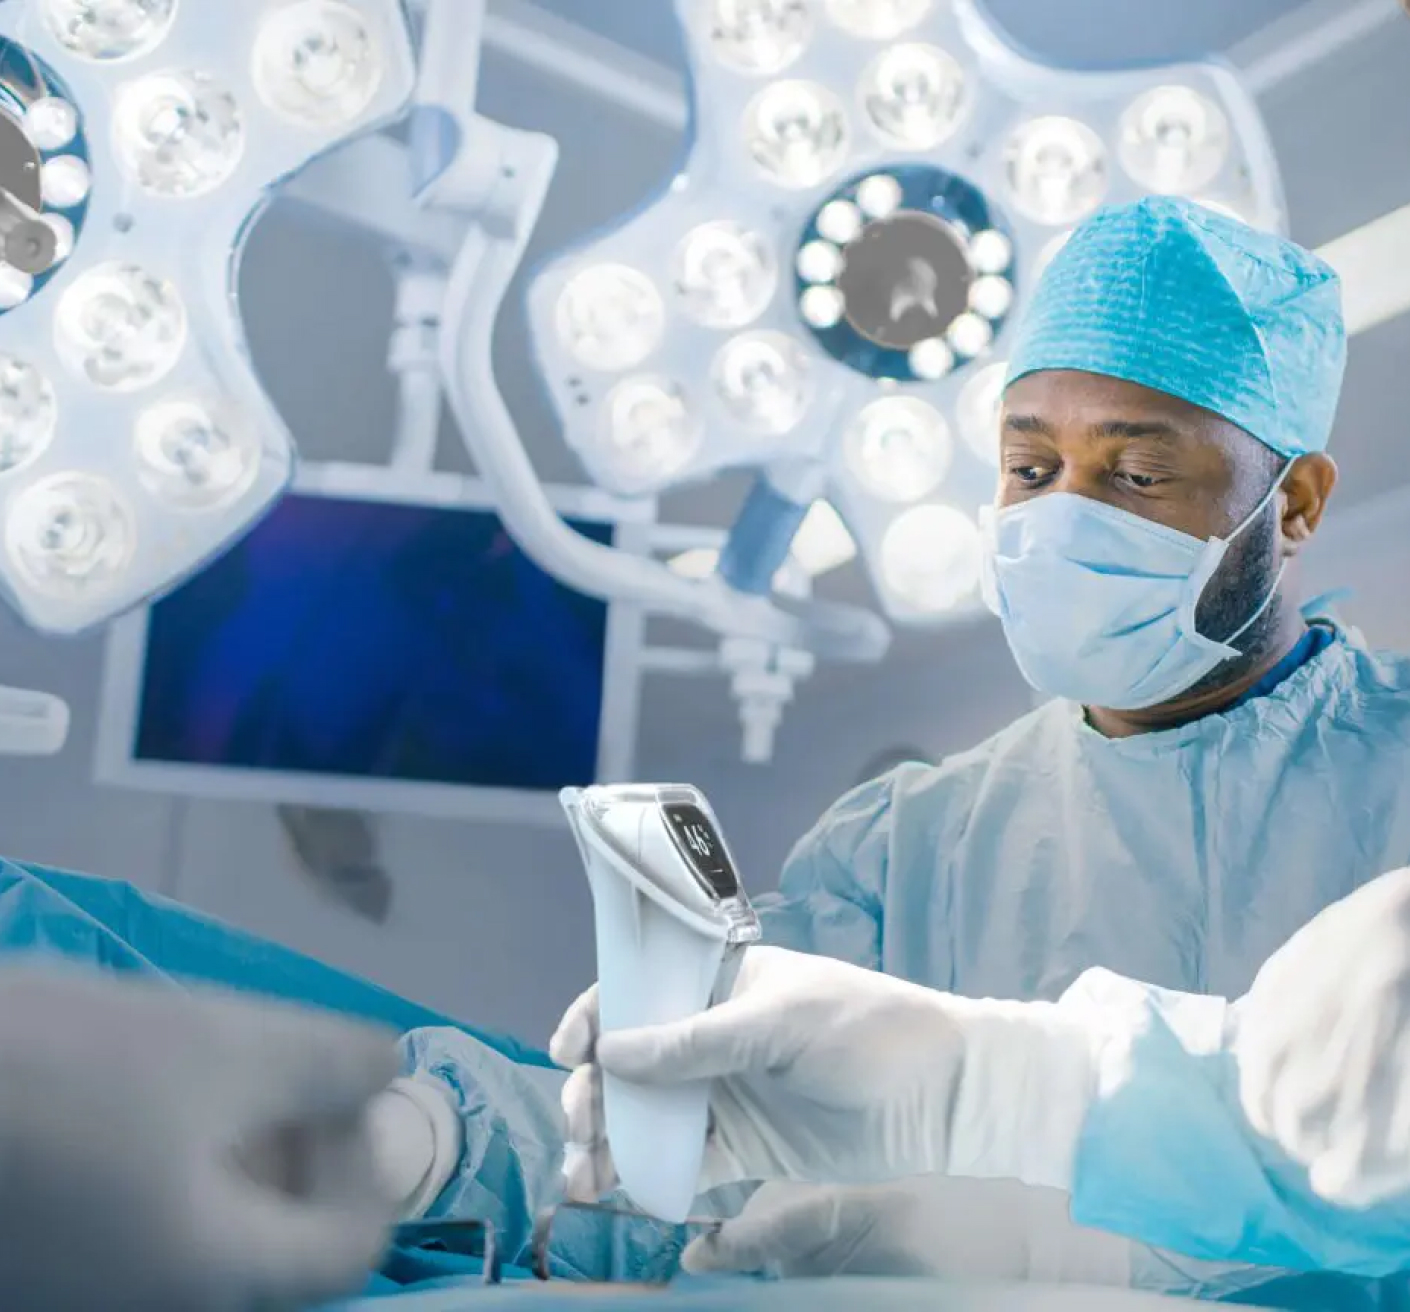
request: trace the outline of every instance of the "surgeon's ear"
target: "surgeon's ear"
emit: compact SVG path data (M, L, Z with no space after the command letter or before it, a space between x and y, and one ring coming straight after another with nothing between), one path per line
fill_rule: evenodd
M1319 453L1301 456L1294 461L1282 482L1284 507L1281 525L1284 556L1294 556L1313 535L1319 526L1338 477L1337 466L1329 456Z

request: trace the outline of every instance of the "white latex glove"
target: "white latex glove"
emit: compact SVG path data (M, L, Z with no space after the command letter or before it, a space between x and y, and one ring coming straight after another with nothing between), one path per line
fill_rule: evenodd
M566 1163L569 1197L593 1200L617 1185L604 1133L599 1063L623 1080L653 1085L712 1079L712 1123L700 1188L747 1180L785 1179L862 1183L927 1174L1004 1177L1063 1188L1070 1181L1073 1155L1095 1082L1094 1041L1086 1027L1051 1005L975 1001L949 996L835 960L759 946L745 953L730 999L682 1023L599 1035L596 991L591 989L572 1006L550 1045L555 1062L575 1068L563 1090L571 1150Z
M929 1177L870 1186L822 1186L773 1181L760 1187L739 1215L715 1233L696 1238L682 1257L687 1272L765 1273L786 1279L845 1275L898 1276L1126 1287L1130 1284L1132 1244L1125 1239L1075 1226L1068 1217L1068 1195L1056 1190L1029 1187L1015 1181Z
M407 1222L425 1215L454 1173L464 1147L463 1128L452 1092L439 1080L423 1071L411 1077L398 1079L371 1103L368 1121L377 1176L387 1196L396 1201L400 1217Z
M0 1282L6 1312L141 1309L145 1312L240 1312L324 1301L359 1288L382 1253L395 1209L378 1189L364 1120L369 1102L397 1072L394 1038L322 1013L114 978L8 967L0 973Z
M1385 875L1319 914L1265 964L1248 995L1238 1003L1235 1044L1243 1107L1253 1127L1308 1169L1313 1190L1343 1205L1364 1205L1410 1190L1410 869Z

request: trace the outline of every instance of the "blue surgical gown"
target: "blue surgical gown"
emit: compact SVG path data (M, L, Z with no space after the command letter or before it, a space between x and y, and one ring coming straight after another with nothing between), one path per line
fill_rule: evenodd
M1179 728L1117 740L1096 733L1073 703L1051 702L976 748L931 767L906 766L847 795L827 812L789 857L778 894L757 900L771 943L848 960L945 991L976 997L1055 999L1094 966L1165 989L1235 998L1246 991L1262 963L1314 914L1381 874L1410 863L1410 660L1371 652L1353 635L1335 629L1317 652L1266 694ZM1348 1254L1343 1239L1304 1228L1300 1248L1249 1244L1261 1225L1277 1225L1272 1201L1299 1187L1288 1174L1240 1168L1161 1180L1186 1192L1153 1210L1140 1142L1180 1100L1141 1101L1171 1070L1161 1059L1088 1123L1074 1204L1075 1219L1201 1257L1380 1270L1410 1267L1410 1242L1397 1254ZM1200 1119L1192 1107L1168 1127L1189 1152L1198 1152ZM1361 1306L1349 1289L1306 1304L1327 1309ZM1227 1143L1227 1104L1212 1118L1226 1129L1205 1160L1217 1166ZM1158 1014L1161 994L1146 989L1147 1006ZM1390 1230L1380 1223L1371 1247L1385 1243ZM1152 1272L1166 1264L1151 1253Z

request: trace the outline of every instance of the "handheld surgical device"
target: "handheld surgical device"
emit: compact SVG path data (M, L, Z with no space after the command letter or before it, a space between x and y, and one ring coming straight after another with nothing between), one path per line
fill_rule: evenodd
M686 785L633 785L564 790L560 797L577 839L592 890L595 913L601 1030L605 1032L687 1019L728 995L744 949L760 937L760 924L742 888L710 805L699 791ZM629 1083L605 1074L603 1094L607 1134L620 1181L634 1204L671 1224L685 1221L697 1192L709 1122L709 1082L657 1088Z

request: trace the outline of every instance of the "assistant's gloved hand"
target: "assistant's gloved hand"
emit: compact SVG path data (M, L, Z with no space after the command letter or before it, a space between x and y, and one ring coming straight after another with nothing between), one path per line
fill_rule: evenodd
M369 1109L368 1124L377 1176L387 1196L396 1201L400 1218L406 1222L422 1218L455 1173L464 1146L464 1131L451 1090L429 1073L419 1072L412 1076L398 1079L374 1099Z
M1130 1284L1132 1244L1123 1238L1078 1227L1068 1218L1068 1196L1056 1190L1030 1187L1014 1181L928 1177L870 1186L832 1186L770 1181L755 1192L738 1217L692 1243L681 1260L687 1272L765 1273L782 1279L841 1276L900 1276L1126 1287Z
M358 1289L382 1254L395 1208L378 1187L364 1118L370 1101L397 1074L394 1038L323 1013L115 978L9 967L0 972L0 1283L7 1312L140 1309L144 1312L219 1312L303 1306Z
M1410 869L1384 875L1318 915L1268 961L1247 996L1237 1004L1234 1049L1239 1068L1241 1100L1252 1126L1309 1170L1311 1187L1327 1199L1345 1205L1367 1205L1410 1190Z
M597 996L591 989L572 1006L550 1045L554 1061L575 1068L562 1093L571 1151L567 1165L570 1198L596 1199L616 1185L616 1176L604 1135L600 1065L625 1080L654 1085L712 1079L711 1122L701 1189L744 1180L787 1179L833 1182L869 1182L927 1174L1007 1177L1062 1187L1070 1181L1073 1153L1095 1082L1093 1039L1087 1028L1052 1005L977 1001L950 996L830 959L759 946L746 952L729 1000L681 1023L598 1035Z

